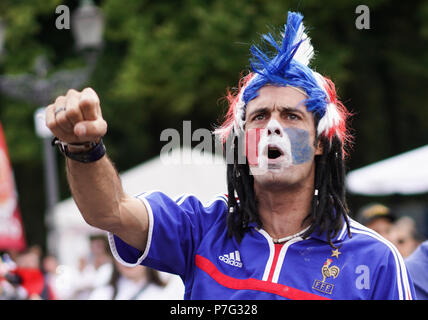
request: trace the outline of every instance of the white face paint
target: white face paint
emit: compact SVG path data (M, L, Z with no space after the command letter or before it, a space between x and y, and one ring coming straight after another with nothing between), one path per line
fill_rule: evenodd
M258 168L264 170L278 170L289 167L293 161L291 150L291 145L290 140L287 134L276 119L271 119L262 133L258 145L259 154L258 161Z

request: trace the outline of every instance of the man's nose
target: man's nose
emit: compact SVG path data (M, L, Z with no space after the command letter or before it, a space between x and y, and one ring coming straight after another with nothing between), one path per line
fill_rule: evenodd
M266 127L268 137L269 136L277 135L281 137L283 136L283 132L282 128L280 124L277 120L274 119L270 120Z

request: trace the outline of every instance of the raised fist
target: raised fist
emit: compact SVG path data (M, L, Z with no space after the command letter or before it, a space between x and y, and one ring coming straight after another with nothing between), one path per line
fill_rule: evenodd
M49 105L46 109L46 125L59 140L68 143L97 142L107 133L107 124L102 116L99 98L93 89L86 88L80 92L72 89L67 92L66 96L59 96L53 104Z

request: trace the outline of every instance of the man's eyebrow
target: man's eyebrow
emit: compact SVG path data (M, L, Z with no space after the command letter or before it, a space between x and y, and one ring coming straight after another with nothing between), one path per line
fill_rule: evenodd
M275 107L278 107L281 111L282 112L292 112L300 114L302 116L306 115L305 114L304 112L296 107L292 107L288 105L284 105L284 106L279 105ZM268 107L259 107L252 111L248 116L248 117L252 117L255 114L261 113L270 112L272 108Z
M254 115L255 114L268 112L271 109L267 107L260 107L256 109L251 112L248 116L250 117Z
M304 112L296 107L292 107L288 105L284 105L286 106L276 106L281 109L283 109L280 111L293 112L298 113L302 115L303 117L304 113Z

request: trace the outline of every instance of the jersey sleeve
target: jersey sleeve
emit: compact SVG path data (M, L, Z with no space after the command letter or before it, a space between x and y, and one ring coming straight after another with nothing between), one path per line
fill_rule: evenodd
M415 292L413 283L407 270L403 259L401 255L395 247L391 244L389 244L389 248L385 251L385 255L382 260L377 280L373 289L373 293L372 300L413 300L415 296Z
M128 266L144 265L162 271L176 274L184 278L189 269L193 265L194 253L203 236L212 225L225 214L227 207L227 201L225 196L218 196L210 203L204 206L195 196L183 196L175 200L160 192L144 193L137 197L143 202L147 209L149 217L149 227L147 243L144 253L129 245L114 234L108 233L110 246L114 257L121 263Z

